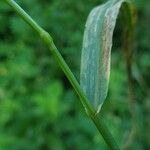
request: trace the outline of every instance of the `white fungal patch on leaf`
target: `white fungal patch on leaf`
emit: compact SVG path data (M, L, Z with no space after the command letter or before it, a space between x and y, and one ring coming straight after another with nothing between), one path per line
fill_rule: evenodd
M119 12L119 7L120 9L121 2L119 3L117 3L113 6L107 9L105 14L104 17L104 22L102 37L102 56L101 60L103 64L101 65L103 65L102 70L105 74L107 81L109 81L110 69L111 53L112 43L113 33L115 26L117 17Z

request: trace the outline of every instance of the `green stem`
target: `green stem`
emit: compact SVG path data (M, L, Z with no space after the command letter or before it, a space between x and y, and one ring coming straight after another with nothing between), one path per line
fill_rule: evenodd
M47 45L51 52L54 57L63 71L73 87L80 98L80 100L84 107L88 116L89 116L99 131L110 148L110 149L114 150L118 150L119 148L115 141L113 137L103 122L102 119L97 117L97 115L95 115L95 112L91 105L90 105L88 100L85 95L76 79L70 69L61 55L55 45L52 38L49 33L48 33L43 29L27 14L17 3L12 0L4 0L5 2L13 8L15 12L19 14L19 15L25 22L31 26L33 30L37 33L46 45Z

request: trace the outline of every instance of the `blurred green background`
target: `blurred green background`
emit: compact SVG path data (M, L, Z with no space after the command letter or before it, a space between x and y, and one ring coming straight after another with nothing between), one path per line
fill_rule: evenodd
M83 109L77 97L69 83L48 50L37 36L28 25L17 16L11 8L2 1L0 3L0 150L87 150L96 150L100 149L104 150L108 148L101 136L97 131L92 122L87 118ZM134 47L134 63L133 67L134 81L134 87L136 99L135 105L136 109L136 118L134 122L136 125L136 131L132 134L131 130L132 122L128 107L127 82L125 67L121 50L120 33L120 25L117 26L114 36L114 43L112 57L112 65L110 83L108 97L104 105L100 114L122 149L137 150L146 150L150 149L150 96L149 92L150 78L150 57L149 53L150 47L150 0L135 0L138 15L135 36L136 41ZM87 17L92 8L104 2L104 0L30 0L16 0L39 24L51 34L58 48L79 81L80 65L80 58L84 28Z

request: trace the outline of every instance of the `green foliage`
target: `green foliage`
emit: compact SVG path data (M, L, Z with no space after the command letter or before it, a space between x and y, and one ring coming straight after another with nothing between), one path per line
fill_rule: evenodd
M94 126L87 120L85 116L80 113L80 106L76 101L77 98L72 91L68 82L60 70L47 49L43 45L32 31L11 9L11 8L2 2L0 2L0 150L16 150L45 149L60 150L73 149L78 150L91 149L96 150L100 148L106 150L103 140L99 141L99 135L96 131ZM81 46L83 35L85 21L91 9L102 1L95 0L91 1L78 0L74 1L64 0L65 1L57 0L53 1L43 0L24 0L18 1L23 8L41 25L53 36L56 44L75 74L79 78L80 57L81 53ZM148 91L150 83L149 76L149 71L150 67L149 62L149 33L150 35L149 26L150 22L149 15L150 6L148 1L136 1L139 16L137 28L137 41L135 51L135 61L134 68L136 99L136 106L138 114L137 124L138 128L138 132L134 136L128 149L149 149L149 132L150 127L149 118L150 114L149 107L149 95ZM131 126L130 114L128 110L127 93L127 84L124 63L119 59L123 59L120 53L120 32L116 30L114 40L115 45L113 50L112 63L113 68L111 74L109 95L102 109L101 115L105 114L105 120L120 145L127 139Z

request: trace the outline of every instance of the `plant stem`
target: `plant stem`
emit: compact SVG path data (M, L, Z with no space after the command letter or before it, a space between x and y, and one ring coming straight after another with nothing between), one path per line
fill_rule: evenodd
M49 33L48 33L42 28L26 13L15 1L11 0L4 0L7 4L11 6L15 12L19 14L19 15L25 22L31 26L33 30L37 33L46 45L47 45L51 52L54 57L63 71L73 87L80 98L80 100L84 107L88 116L89 116L99 131L110 148L110 149L114 150L118 150L119 148L115 141L113 137L103 122L102 119L97 117L97 115L95 115L95 112L91 105L90 105L88 100L85 95L76 79L70 69L61 55L55 45L52 38Z

